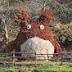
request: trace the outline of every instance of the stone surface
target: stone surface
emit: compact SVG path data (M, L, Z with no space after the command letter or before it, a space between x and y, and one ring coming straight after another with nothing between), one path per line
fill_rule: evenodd
M53 54L54 52L54 47L50 41L48 40L44 40L37 37L33 37L35 38L30 38L25 42L21 45L21 52L27 53L31 53L42 54ZM35 57L37 59L47 59L53 57L53 55L42 55L28 54L22 54L22 56L27 58L30 57Z

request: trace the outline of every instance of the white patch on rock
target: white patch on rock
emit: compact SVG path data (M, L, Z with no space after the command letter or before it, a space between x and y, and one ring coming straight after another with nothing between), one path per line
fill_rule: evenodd
M36 37L32 38L30 38L25 42L21 45L21 52L27 53L31 53L42 54L53 54L54 52L54 47L52 43L48 40L44 40L40 38ZM26 58L33 57L37 59L48 59L49 57L49 60L52 56L53 58L53 55L42 55L28 54L22 54L22 56Z

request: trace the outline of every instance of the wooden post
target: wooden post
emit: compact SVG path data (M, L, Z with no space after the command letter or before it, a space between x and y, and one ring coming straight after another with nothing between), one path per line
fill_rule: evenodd
M61 64L59 65L63 65L63 57L64 53L62 53Z
M15 66L15 49L13 49L13 66Z
M37 58L35 61L35 66L37 66ZM36 58L36 54L35 52L35 56Z

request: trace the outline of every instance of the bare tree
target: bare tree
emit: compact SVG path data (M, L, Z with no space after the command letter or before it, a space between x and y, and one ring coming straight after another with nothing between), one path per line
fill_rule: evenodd
M7 29L6 18L4 14L2 16L2 20L4 27L6 40L8 40L8 30Z
M7 40L8 40L8 35L7 24L9 17L9 0L1 0L0 4L2 7L0 11L1 12L0 16L1 22L3 25L5 33L4 39ZM1 13L4 12L5 11L5 13Z

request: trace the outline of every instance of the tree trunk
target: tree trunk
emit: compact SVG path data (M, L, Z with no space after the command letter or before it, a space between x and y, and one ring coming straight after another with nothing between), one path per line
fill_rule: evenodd
M7 25L5 23L5 29L4 27L5 33L6 40L8 40L8 34Z
M6 18L4 14L2 16L2 22L4 26L5 36L4 40L5 39L8 40L8 30L7 29Z

